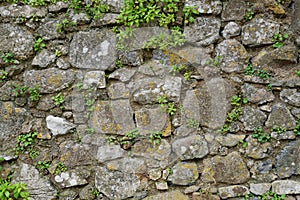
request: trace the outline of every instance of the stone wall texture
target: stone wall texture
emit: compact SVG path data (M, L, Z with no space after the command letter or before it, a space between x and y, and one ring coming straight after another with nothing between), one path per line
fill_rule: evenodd
M121 26L116 19L124 3L120 0L105 0L110 10L99 19L92 19L85 13L69 8L69 2L58 2L36 7L0 1L0 166L0 178L4 180L14 171L11 181L26 183L32 200L63 199L67 200L116 199L174 200L241 199L246 195L250 199L257 199L263 195L285 195L288 200L300 200L300 75L299 55L300 49L300 0L185 0L184 5L193 6L198 10L194 22L181 26L186 40L185 45L164 49L143 49L143 43L156 35L169 33L168 29L153 25L134 28L132 36L126 39L127 49L121 51L118 47L118 38L112 30L114 26ZM36 139L32 142L25 138L29 135Z

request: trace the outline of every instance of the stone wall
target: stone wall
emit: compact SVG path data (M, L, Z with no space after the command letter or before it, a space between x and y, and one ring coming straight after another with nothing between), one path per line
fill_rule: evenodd
M298 138L300 134L300 72L299 59L300 1L259 0L255 1L238 0L220 1L216 0L186 1L185 5L196 6L199 12L195 17L195 22L184 27L183 31L186 41L182 47L164 49L143 49L143 44L153 36L169 32L164 28L153 26L136 28L127 40L127 48L124 52L117 49L118 40L111 28L116 25L116 17L122 8L122 1L106 0L106 4L110 6L111 11L98 20L92 19L83 12L74 12L65 1L40 7L0 2L0 126L0 151L1 163L0 179L6 179L13 169L12 182L22 182L26 184L32 199L162 199L166 200L183 199L239 199L248 194L252 200L264 195L272 196L286 194L286 199L300 199L300 143ZM35 138L34 143L29 140Z

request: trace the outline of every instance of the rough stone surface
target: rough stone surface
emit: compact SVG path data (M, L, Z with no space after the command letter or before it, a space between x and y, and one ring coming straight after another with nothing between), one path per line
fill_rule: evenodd
M195 158L202 158L208 154L209 153L209 149L208 148L207 143L204 138L198 135L191 135L185 138L176 139L172 144L172 149L181 160L187 160Z
M115 47L116 43L116 39L113 33L109 31L103 31L99 32L93 31L87 32L80 32L75 35L70 45L70 62L75 68L91 69L106 70L113 67L115 65L116 57L115 59L116 52Z
M272 106L272 110L265 124L268 127L282 127L288 129L295 127L295 121L293 117L290 112L284 104L280 104L280 103Z
M279 181L274 181L272 184L272 192L276 193L277 194L299 194L300 192L300 183L296 181L290 180L277 180Z
M68 172L63 172L60 174L59 175L55 175L54 180L56 183L58 185L63 188L66 188L76 186L84 185L88 183L80 174L75 171L66 171Z
M237 23L233 22L229 22L224 28L224 30L222 32L222 36L226 39L228 39L239 35L241 30L240 26Z
M235 186L220 187L219 190L220 197L223 199L226 199L234 197L243 196L250 193L249 192L249 191L247 187L240 185L233 185Z
M266 20L262 18L257 18L253 20L248 24L242 27L242 35L241 33L242 40L243 45L256 46L267 44L272 44L272 39L274 34L278 34L279 32L279 24L275 22L270 20Z
M105 76L105 72L103 71L90 71L85 74L83 82L83 89L86 89L94 87L101 88L105 88L106 86Z
M202 17L198 17L197 19L196 17L194 24L185 27L184 30L184 34L188 42L195 43L199 45L208 45L214 43L220 36L219 37L219 32L221 25L221 21L218 19L214 18Z
M168 181L170 181L173 183L171 184L182 185L187 185L191 184L197 180L199 176L197 168L197 165L194 163L187 163L181 162L183 163L179 163L172 167L173 172L172 174L168 176Z
M204 14L212 14L217 15L221 13L222 7L222 2L218 0L208 0L200 1L192 0L188 0L187 2L186 0L185 6L190 6L195 7L198 11L199 13Z
M110 199L125 199L134 195L141 183L141 182L138 176L134 174L119 172L121 171L110 171L103 167L101 167L96 171L95 182L95 186L99 192L103 193L106 196Z
M265 158L269 156L269 152L273 151L271 146L270 143L260 143L255 139L251 137L248 137L246 141L248 142L248 144L246 148L246 152L247 156L248 156L254 159L261 159Z
M49 65L55 61L55 54L52 53L45 49L43 50L36 56L35 57L32 62L32 65L42 67L40 68L45 68L49 66Z
M221 68L226 72L238 72L244 69L242 67L247 65L249 56L246 50L243 45L238 42L237 40L233 39L227 39L229 40L225 40L219 44L218 44L216 48L217 56L221 56L222 61L221 64Z
M66 88L67 87L73 82L74 75L74 71L66 71L54 68L48 68L50 69L38 70L31 70L24 73L24 81L26 86L31 87L38 87L40 93L50 93L59 91Z
M104 146L98 147L97 156L96 154L96 159L101 162L109 161L117 158L121 158L125 153L125 151L119 146L121 145L106 145Z
M51 115L49 117L48 115L46 119L47 127L47 128L51 130L51 132L54 136L59 135L65 134L69 132L70 130L75 128L76 126L76 125L71 123L64 119L59 117L55 117Z
M182 200L188 200L189 198L189 197L183 194L179 191L178 190L174 190L174 191L167 192L156 195L150 196L145 198L144 200L162 200L160 199L169 200L175 200L173 199Z
M264 88L256 88L255 86L246 83L246 84L242 86L242 92L245 97L246 98L247 98L249 102L253 103L264 104L264 103L273 101L275 98L275 97L272 92L268 91Z
M244 0L231 0L233 1L228 1L228 2L224 4L223 11L221 16L224 21L238 20L242 20L244 17L246 9L245 10L246 4Z
M20 17L29 18L33 16L40 17L45 17L45 16L47 13L45 8L35 8L27 5L21 6L20 6L16 4L11 4L13 5L4 6L0 7L0 16L3 17Z
M1 23L0 26L0 50L3 52L9 52L15 55L16 58L22 59L26 59L33 54L33 48L34 40L33 36L30 32L23 28L17 25L15 25L8 23Z
M55 39L62 38L62 33L58 32L56 29L56 24L60 23L60 21L55 19L48 19L43 23L42 23L36 31L44 40L50 40Z
M129 90L124 83L114 83L112 84L107 88L109 97L112 99L120 99L125 98L125 99L130 97L130 92Z
M253 183L251 184L250 185L250 192L256 195L261 195L269 191L271 187L271 184L269 183Z
M145 163L144 159L138 158L121 158L123 159L114 160L107 163L107 169L111 170L112 171L121 171L125 173L145 173L146 170ZM118 152L115 153L118 154ZM160 174L160 171L159 172Z
M245 130L253 131L256 128L262 127L263 126L265 121L267 118L266 114L265 114L261 111L253 108L249 106L247 106L243 108L242 113L243 113L241 119L242 120L245 127Z
M238 144L239 142L245 138L245 136L243 135L227 134L225 135L219 135L215 138L221 145L229 147L232 147Z
M130 80L133 75L134 75L135 71L134 69L121 68L121 69L116 70L112 73L109 76L110 79L115 79L119 80L123 82L126 82Z
M204 165L204 170L203 168L201 179L205 182L209 182L226 183L237 184L246 182L249 179L250 175L248 170L240 154L236 152L233 152L224 157L216 156L215 156L210 159L204 159L203 163Z
M300 92L297 92L297 89L284 89L280 92L280 96L281 100L293 106L300 107Z

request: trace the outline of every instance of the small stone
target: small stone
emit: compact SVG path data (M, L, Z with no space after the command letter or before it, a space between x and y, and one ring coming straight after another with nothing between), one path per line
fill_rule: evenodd
M168 185L166 181L160 181L155 183L156 187L156 189L161 190L168 190Z
M97 19L94 19L91 24L92 27L101 27L103 26L116 24L117 22L116 17L117 19L118 14L112 13L104 13L102 17Z
M185 2L185 6L195 7L201 15L202 14L210 14L217 15L221 13L222 9L222 2L218 0L208 0L200 1L194 0L190 0Z
M272 106L272 110L265 124L267 128L268 127L273 128L280 127L288 129L294 128L296 124L294 119L287 107L283 104L282 103L278 103Z
M161 199L166 200L189 200L189 197L183 194L179 191L178 190L174 190L174 191L167 192L151 196L149 196L143 199L144 200L163 200Z
M42 50L42 51L37 54L34 58L32 62L32 65L42 67L40 68L44 68L48 67L51 63L54 63L56 56L55 58L55 54L52 53L45 49Z
M224 28L224 30L222 32L223 37L226 39L228 39L239 35L240 33L241 28L240 27L237 23L233 22L229 22Z
M100 88L102 89L106 87L105 74L105 72L103 71L90 71L85 74L83 82L83 89L93 88L95 87Z
M222 145L228 147L232 147L238 144L239 142L240 141L244 139L245 137L245 135L228 134L224 135L218 135L215 139Z
M267 118L266 114L265 114L261 111L257 109L255 109L249 106L245 106L242 110L243 115L242 113L241 121L243 122L245 129L245 130L249 131L253 131L255 128L262 127L264 123Z
M58 58L56 62L57 67L61 69L65 69L63 70L68 69L71 67L69 63L62 58Z
M296 138L296 136L294 132L292 131L285 131L285 132L278 134L280 133L275 132L271 132L271 137L278 140L291 140Z
M54 178L55 181L57 185L58 185L62 188L66 188L76 186L84 185L88 183L86 179L83 178L81 174L73 170L67 172L63 172L59 175L56 175Z
M280 195L285 194L300 194L300 182L295 181L291 180L277 180L279 181L274 181L272 184L272 192L273 192Z
M186 163L182 162L177 164L172 168L173 173L168 176L168 181L171 181L173 184L178 185L188 185L193 183L197 180L199 176L196 163L190 162L192 163Z
M187 187L184 191L184 194L188 194L198 191L200 188L200 186L195 185Z
M249 102L254 103L262 104L264 103L273 101L275 98L276 97L272 94L273 93L268 91L264 88L257 88L250 84L247 83L242 86L242 91L243 95L247 98Z
M246 148L246 152L247 156L252 158L255 159L260 159L264 158L269 157L269 152L273 151L272 150L272 147L270 143L260 143L255 139L253 137L249 137L245 140L249 143L248 144Z
M152 180L157 180L161 178L162 174L161 175L161 170L159 169L152 169L147 173L149 174L149 178Z
M271 187L271 183L261 183L253 184L255 183L250 183L250 192L256 195L261 195L268 192L269 191Z
M297 92L297 89L283 89L280 93L280 99L285 102L293 106L300 107L300 92Z
M103 162L111 160L118 158L121 158L124 154L125 156L125 151L119 146L121 145L108 145L99 147L98 148L96 159L101 162Z
M47 127L51 132L54 136L68 133L70 130L75 128L76 126L77 125L73 124L62 118L51 116L53 115L48 115L46 119Z
M49 5L48 8L49 12L59 12L63 10L67 10L69 6L69 3L67 2L59 1L55 3Z
M222 2L224 3L223 10L221 16L222 20L227 21L233 21L237 20L238 21L243 19L245 14L246 8L247 7L245 2L244 1L236 0L231 0L226 3Z
M235 186L220 187L219 190L219 194L222 199L226 199L234 197L245 196L243 195L249 194L249 191L247 187L240 185L233 185Z
M134 69L120 68L122 69L118 69L114 71L114 72L109 75L109 79L116 79L121 81L122 82L126 82L130 80L133 76L134 75L136 70Z

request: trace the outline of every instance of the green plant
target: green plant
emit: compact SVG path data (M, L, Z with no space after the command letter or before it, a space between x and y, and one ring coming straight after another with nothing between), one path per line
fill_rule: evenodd
M190 118L188 119L187 120L187 126L190 128L198 128L200 124L200 122L196 120Z
M62 92L59 93L55 96L54 96L50 99L54 100L54 104L57 106L59 106L62 110L64 107L62 104L65 102L64 97L61 93Z
M19 85L20 84L15 84L14 87L13 91L16 97L17 97L26 93L28 89L28 87Z
M194 23L195 19L193 16L194 15L198 15L199 13L199 11L198 11L196 6L186 6L183 8L184 18L184 22L186 25L190 23Z
M248 142L247 142L242 139L239 141L238 147L239 146L243 147L241 148L246 148L248 146Z
M253 12L251 8L248 8L246 11L245 16L244 14L244 19L247 21L249 21L253 19L255 13Z
M272 84L267 84L266 87L267 92L268 91L272 91Z
M255 195L251 193L249 194L247 194L241 199L246 200L254 199L267 200L284 200L286 196L285 194L279 195L275 193L270 190L270 191L267 192L262 194L263 195Z
M32 151L35 140L37 136L37 132L30 132L26 134L22 134L18 135L17 139L17 143L15 149L16 155L18 155L26 150Z
M87 128L84 130L90 134L94 134L95 133L95 129L93 128Z
M9 52L5 52L7 53L2 54L1 58L4 63L11 63L16 64L17 62L14 57L14 54L13 54Z
M32 101L38 101L41 96L39 93L39 88L40 87L36 86L32 88L30 86L28 89L29 96Z
M19 199L28 200L30 199L29 196L30 195L27 188L26 184L18 182L14 184L13 184L9 181L0 179L0 199L2 200L6 200Z
M46 47L46 45L47 44L43 43L43 38L39 37L38 37L36 41L35 39L34 46L34 51L40 51L41 49Z
M300 70L297 70L296 73L297 76L300 77Z
M8 71L7 73L6 71L2 69L0 72L1 72L0 75L0 83L6 79L7 79L8 75Z
M273 37L273 41L272 39L273 45L273 47L276 48L282 47L283 45L284 40L288 38L289 36L289 35L285 33L286 34L277 33L279 34L274 34Z
M97 198L101 193L96 189L94 189L93 192L93 193Z
M155 145L160 144L162 137L162 133L160 132L155 132L151 131L150 134L149 139L150 143L151 143Z
M215 58L206 60L205 64L212 67L215 66L215 67L219 67L222 61L222 56L216 56Z
M298 117L296 121L296 125L294 129L294 133L297 137L298 136L300 135L300 117Z
M45 162L41 161L38 161L35 166L36 166L37 169L42 170L50 168L51 164L51 161L43 161Z
M125 136L120 137L119 135L119 137L111 136L106 137L107 140L109 144L118 144L123 145L130 144L128 143L134 144L138 137L140 137L140 135L137 129L135 129L125 133Z
M60 161L60 162L57 163L56 168L54 174L58 175L59 174L63 172L67 171L67 168L64 163Z
M31 159L34 159L38 157L39 156L39 152L35 150L32 148L30 148L29 151L29 157L30 155Z
M63 19L61 22L56 24L55 27L56 25L56 30L57 32L61 32L66 29L72 26L76 26L76 23L72 21L70 21L67 19Z
M116 62L116 68L119 69L123 67L122 61L118 59Z
M255 128L254 130L254 134L253 132L252 137L257 139L258 142L262 143L269 142L271 140L271 136L263 131L262 128Z
M273 126L272 131L278 133L276 134L280 134L286 131L286 129L282 127L274 127Z
M101 3L101 0L91 0L91 3L86 5L84 9L87 14L95 19L103 18L102 17L104 12L105 13L109 11L109 7L106 5Z
M169 102L167 105L167 113L172 116L173 115L174 115L177 109L175 107L175 103L173 102Z
M188 81L191 79L192 72L190 71L188 71L183 74L185 80Z
M164 96L159 96L158 95L157 100L161 107L165 107L165 104L169 102L168 101L166 97Z
M61 51L56 49L55 51L55 55L56 57L60 57L62 55Z
M244 73L247 75L251 75L259 77L264 80L266 80L271 77L270 73L268 72L264 69L260 70L262 69L254 69L252 63L248 63L247 67L244 69Z

